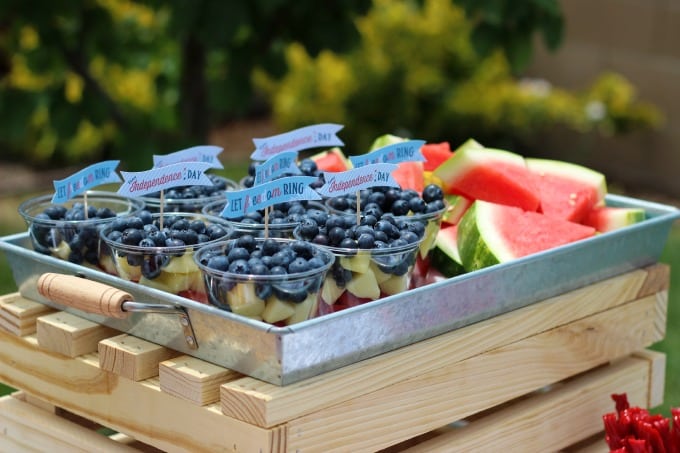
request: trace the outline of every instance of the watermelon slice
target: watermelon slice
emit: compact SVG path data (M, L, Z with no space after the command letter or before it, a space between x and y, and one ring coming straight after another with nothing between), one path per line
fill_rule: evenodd
M458 225L447 225L439 230L435 243L435 247L431 253L431 266L438 270L446 277L452 277L464 273L464 269L461 262L460 255L458 250L457 239Z
M425 157L424 168L425 171L433 171L440 165L453 155L449 142L442 142L440 143L427 143L421 147L421 154Z
M448 206L442 217L442 222L449 224L457 224L474 201L461 195L453 195L449 194L444 196Z
M582 223L594 228L599 232L605 232L614 230L640 222L645 220L645 211L640 208L614 207L603 206L595 208L588 213Z
M316 163L318 169L322 171L337 172L345 171L352 168L351 162L344 154L340 148L336 147L320 152L309 157Z
M403 190L412 189L422 194L425 185L423 169L423 162L410 161L408 162L402 162L398 164L398 168L391 173L393 177L401 187Z
M434 175L441 179L445 193L462 195L468 198L519 207L528 211L535 211L539 208L540 202L532 174L529 171L522 156L508 151L481 147L477 144L468 142L455 151L453 156L442 164L434 171Z
M526 165L534 176L541 202L540 212L552 217L563 219L575 222L581 222L584 218L594 207L603 203L607 190L605 176L601 173L576 164L555 160L531 158L526 158Z
M472 271L525 256L592 236L596 233L595 228L560 219L553 218L540 213L527 211L514 207L476 200L463 217L458 226L458 249L462 263L466 271Z

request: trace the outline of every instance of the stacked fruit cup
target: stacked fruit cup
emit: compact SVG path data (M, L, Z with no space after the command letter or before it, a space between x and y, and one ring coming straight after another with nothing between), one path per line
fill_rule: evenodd
M248 233L237 238L218 242L202 248L194 254L194 260L203 273L209 303L219 308L242 316L280 326L292 325L317 316L318 311L320 290L325 277L334 260L333 254L323 248L307 242L293 239L255 237Z
M161 203L163 203L163 212L201 212L206 205L224 200L224 192L238 189L239 185L234 181L224 177L212 174L207 174L208 178L213 182L213 186L179 186L163 191L161 199L161 192L157 192L149 194L140 198L145 204L147 209L153 212L160 212Z
M207 296L201 273L193 259L194 253L201 248L221 240L228 239L232 233L232 227L222 219L198 213L154 213L144 210L137 214L115 220L101 230L100 236L111 252L116 274L120 278L191 299L198 302L207 303Z
M107 249L101 245L99 232L106 226L127 216L136 215L144 209L144 203L140 200L130 199L109 192L90 191L75 197L65 203L59 204L52 203L52 194L32 198L19 205L18 211L27 223L30 240L35 251L80 265L115 273L115 269Z
M429 268L429 253L435 246L436 237L441 225L442 218L448 207L444 199L444 195L441 187L435 184L426 185L421 194L414 190L386 187L376 187L361 191L358 198L361 215L379 217L385 213L393 215L397 220L406 222L415 233L422 237L417 256L416 265L411 277L410 287L420 286L420 282L424 280ZM326 203L331 213L355 214L357 210L357 196L344 196L327 199Z
M294 230L294 237L319 245L332 253L335 259L322 287L321 298L323 302L319 306L318 315L327 314L402 292L409 289L414 266L423 237L424 225L419 222L408 222L398 219L390 214L383 214L380 218L369 214L361 216L358 223L356 215L331 213L320 220L306 219Z

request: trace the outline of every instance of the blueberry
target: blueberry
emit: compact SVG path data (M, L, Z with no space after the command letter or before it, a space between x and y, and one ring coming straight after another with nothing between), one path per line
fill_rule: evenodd
M310 269L307 260L301 257L297 257L288 266L288 272L292 274L305 272Z
M267 256L271 256L275 254L275 253L279 251L279 243L273 239L270 238L263 241L261 248L262 253Z
M103 219L115 217L117 215L114 211L107 207L103 207L96 210L95 217Z
M246 260L242 259L238 259L230 262L228 269L229 273L240 274L250 274L250 269Z
M147 259L142 261L141 266L141 272L143 276L149 279L153 279L159 276L162 269L161 265L162 261L155 259Z
M331 229L328 233L329 244L334 245L339 245L346 237L346 233L344 229L340 227L336 226Z
M312 239L312 243L319 245L329 245L328 236L323 234L319 234Z
M287 271L285 267L279 265L275 265L270 268L270 274L273 275L286 275Z
M65 214L66 214L67 210L64 206L57 205L53 205L46 208L43 213L48 217L53 220L58 220L64 218Z
M435 200L427 204L426 211L427 213L442 211L445 207L445 205L443 200Z
M295 259L295 255L290 248L284 248L272 255L272 264L275 266L280 266L284 268L287 268L291 262Z
M272 285L265 283L261 283L259 282L255 284L255 293L258 298L265 300L271 296L273 292Z
M314 251L310 243L303 241L299 240L295 240L290 243L290 247L298 256L303 258L306 260L312 258Z
M189 224L189 228L194 231L198 234L205 234L207 229L205 224L202 220L196 219L192 220Z
M147 224L151 224L153 221L153 217L150 211L148 210L143 210L138 213L137 217L142 220L142 223L146 225Z
M209 236L210 240L214 240L225 237L227 234L227 230L223 227L221 225L215 224L211 224L207 229L206 234Z
M144 226L144 223L142 219L138 216L132 216L127 219L127 228L129 229L133 229L142 230Z
M80 264L82 263L84 259L83 254L79 249L71 249L71 250L68 256L67 260L75 264Z
M398 199L392 204L391 211L394 215L399 216L407 215L409 211L409 202L405 200L402 199Z
M206 265L210 268L219 271L227 271L229 267L229 260L226 256L222 255L217 255L209 258Z
M237 239L236 243L237 247L244 248L250 253L256 248L256 242L254 236L249 234L245 234Z
M371 233L363 233L358 237L357 241L358 247L362 249L370 249L374 248L375 240L375 236Z
M122 232L121 241L125 245L137 246L143 238L143 233L139 229L133 228L127 228Z
M268 266L267 266L261 261L257 264L253 264L252 265L250 261L248 263L250 267L250 270L251 274L256 275L266 275L270 274L270 270Z
M324 210L312 208L307 211L307 217L313 220L318 224L316 225L325 225L328 218L328 216L327 212L323 211Z
M247 261L250 256L250 252L245 248L236 246L228 252L228 257L230 262L233 262L237 260L242 260Z
M166 234L161 231L157 230L147 234L147 239L149 239L153 241L157 247L161 247L165 245L167 239ZM110 235L108 239L111 239Z
M409 209L414 213L419 213L424 212L426 208L426 204L424 200L419 197L415 196L417 197L412 197L408 202Z
M444 196L443 192L440 186L433 184L429 184L423 189L422 196L423 200L427 203L431 203L433 201L439 200L443 200Z
M401 238L405 241L410 244L412 243L416 243L419 241L420 237L413 232L411 231L406 230L402 230L401 234Z
M198 235L195 230L189 229L184 229L180 230L174 230L172 237L181 240L184 244L189 245L194 245L198 243Z
M137 244L141 247L157 247L157 246L154 240L148 237L143 239Z
M318 269L324 267L326 264L323 259L317 256L315 256L308 260L307 265L308 265L310 269Z
M319 232L319 228L317 222L313 219L308 217L308 218L303 219L299 227L299 233L306 239L311 239L315 237Z
M339 247L349 249L356 249L358 246L357 241L353 239L349 238L345 238L340 242Z

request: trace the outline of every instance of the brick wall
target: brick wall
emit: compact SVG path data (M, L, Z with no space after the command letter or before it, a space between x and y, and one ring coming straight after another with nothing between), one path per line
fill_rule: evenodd
M549 53L540 45L528 75L545 78L556 85L572 89L582 89L590 85L601 72L614 71L625 76L637 88L640 99L654 103L664 113L666 121L661 131L650 133L638 133L615 139L598 136L585 137L567 133L545 138L546 153L558 156L570 156L571 160L592 166L605 172L610 179L620 181L624 186L639 190L656 190L676 197L680 196L680 0L562 0L566 23L565 39L557 53Z

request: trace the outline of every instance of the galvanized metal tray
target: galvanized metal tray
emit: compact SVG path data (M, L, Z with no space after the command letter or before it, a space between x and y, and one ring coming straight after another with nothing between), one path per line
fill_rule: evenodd
M252 320L177 296L123 280L99 271L43 255L32 250L27 232L0 238L0 249L6 253L20 293L24 296L159 344L277 385L285 385L471 324L616 275L657 262L664 247L673 222L680 217L680 210L671 206L608 194L607 205L644 208L647 219L637 224L510 262L466 274L287 327L278 327ZM42 297L35 288L38 277L47 272L76 275L127 291L138 301L170 307L166 312L134 312L124 319L102 316L56 304ZM193 327L194 342L187 340L186 319Z

